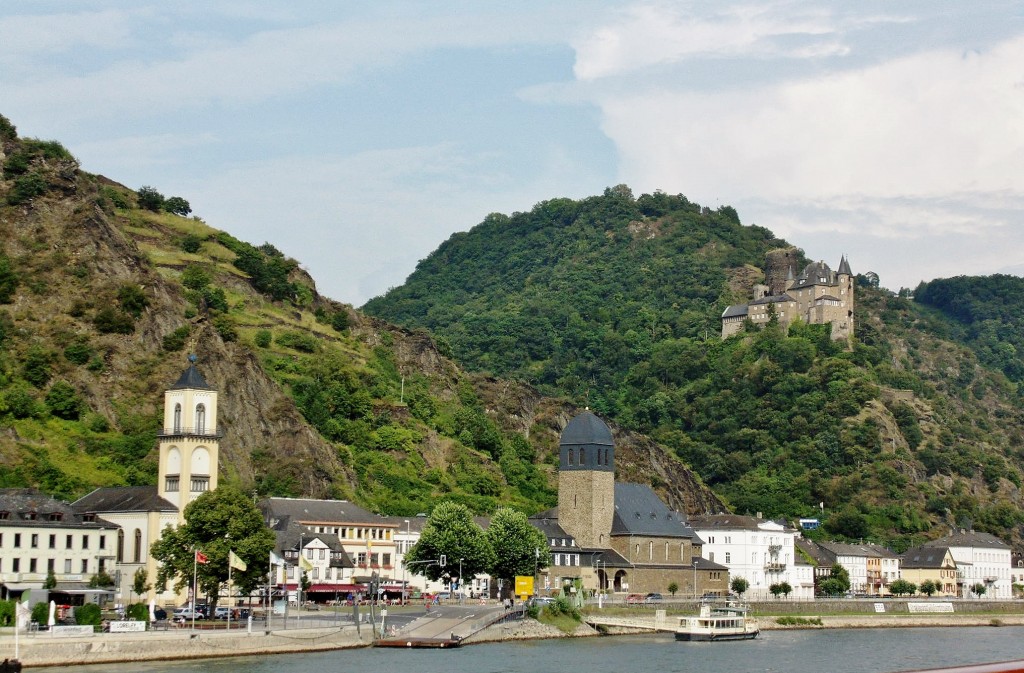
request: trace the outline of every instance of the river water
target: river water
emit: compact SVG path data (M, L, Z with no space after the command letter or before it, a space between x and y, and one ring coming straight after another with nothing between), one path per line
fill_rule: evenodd
M32 668L32 673L193 673L351 673L630 673L638 671L664 673L883 673L977 663L1024 659L1024 627L939 628L768 631L751 641L716 643L677 643L670 634L528 641L474 645L452 650L351 649L327 652L184 661L85 666L70 668Z

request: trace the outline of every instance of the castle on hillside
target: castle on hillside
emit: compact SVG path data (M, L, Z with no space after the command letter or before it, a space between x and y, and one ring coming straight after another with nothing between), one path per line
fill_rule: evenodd
M854 279L845 255L834 273L823 261L808 264L799 275L794 277L793 265L789 263L786 278L782 287L760 284L754 286L753 301L747 304L728 306L722 315L722 339L726 338L741 331L745 322L749 319L754 325L763 326L774 317L786 331L793 321L799 319L809 324L831 324L831 335L833 340L851 339L854 331Z

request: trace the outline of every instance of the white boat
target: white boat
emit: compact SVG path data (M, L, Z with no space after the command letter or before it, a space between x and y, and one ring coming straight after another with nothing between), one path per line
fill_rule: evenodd
M680 617L678 627L675 633L675 639L683 641L716 641L753 639L759 634L759 627L756 619L749 616L747 607L733 603L718 605L704 603L701 607L699 615Z

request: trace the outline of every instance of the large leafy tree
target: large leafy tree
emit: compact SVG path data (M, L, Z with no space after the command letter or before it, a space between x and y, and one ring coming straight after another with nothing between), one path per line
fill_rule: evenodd
M434 581L447 577L458 577L461 562L462 577L469 577L488 572L494 565L494 553L482 528L474 522L470 510L464 505L448 501L441 503L435 507L423 529L420 539L406 554L406 563L411 573L423 575ZM443 568L437 562L444 555L447 565Z
M538 568L544 568L550 565L550 556L546 539L543 533L531 525L524 514L511 508L502 508L495 512L486 533L487 540L494 553L494 562L489 571L492 577L511 580L518 575L533 575Z
M250 498L235 488L223 486L204 493L186 507L184 513L185 523L177 528L164 530L160 540L152 546L152 556L162 564L157 576L157 585L164 586L168 580L174 580L174 587L179 591L190 584L195 570L200 593L208 595L215 606L221 589L228 578L228 555L231 550L248 565L245 571L232 570L232 582L241 592L248 592L256 588L265 577L266 561L275 543L274 534L265 524L261 514ZM200 550L208 561L203 564L194 564L194 553Z

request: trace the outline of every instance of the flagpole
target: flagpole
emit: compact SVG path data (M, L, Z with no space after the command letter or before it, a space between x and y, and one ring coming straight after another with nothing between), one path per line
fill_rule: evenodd
M191 606L191 630L194 631L195 627L195 616L198 590L197 581L197 576L198 554L196 549L193 549L193 559L194 563L193 578L193 590Z
M228 599L227 626L227 630L230 631L231 614L232 608L230 604L232 573L232 568L233 568L231 555L233 552L229 549L229 564L228 587Z

